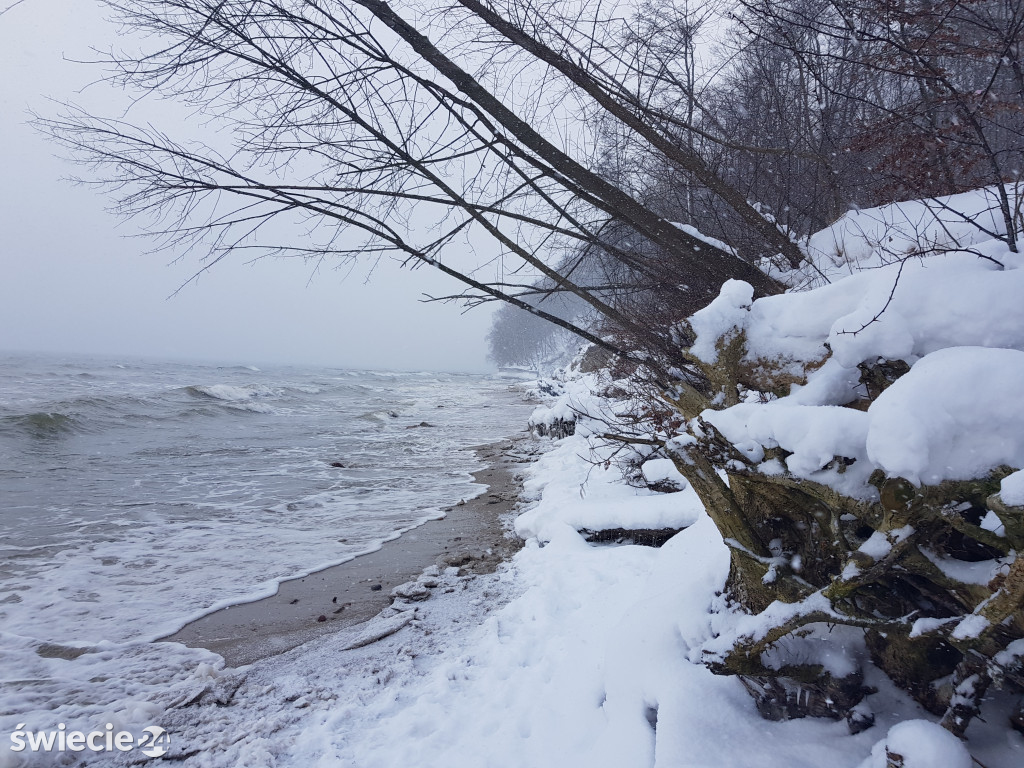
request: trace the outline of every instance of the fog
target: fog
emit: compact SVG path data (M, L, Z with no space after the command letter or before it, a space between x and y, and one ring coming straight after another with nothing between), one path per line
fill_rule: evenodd
M197 254L152 253L153 241L143 236L142 222L121 221L104 210L111 201L100 189L70 184L65 177L88 172L57 156L64 151L27 124L30 110L51 117L60 111L55 101L71 100L119 115L125 99L97 80L102 73L94 66L75 62L92 57L90 47L106 49L116 37L97 2L85 0L0 0L0 154L3 183L0 193L0 350L116 355L242 363L306 363L357 368L482 371L492 368L485 358L485 339L491 312L480 308L465 314L457 305L421 302L422 294L444 295L459 290L456 283L426 269L405 271L390 263L357 266L354 270L320 269L296 259L268 259L248 264L243 257L229 258L191 280L202 267Z

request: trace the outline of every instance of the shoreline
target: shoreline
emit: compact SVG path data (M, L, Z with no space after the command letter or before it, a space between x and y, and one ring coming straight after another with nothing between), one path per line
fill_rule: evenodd
M364 623L392 604L391 590L417 578L429 567L458 568L460 573L490 573L519 549L523 543L505 530L504 518L514 510L522 491L522 479L515 467L530 461L534 451L526 449L533 443L529 434L520 434L474 448L485 466L472 474L475 482L487 487L477 496L444 509L445 518L428 521L394 539L385 541L379 549L305 576L282 581L273 596L225 607L190 622L175 633L158 638L157 642L175 642L206 649L221 655L229 667L240 667L290 650L317 638Z

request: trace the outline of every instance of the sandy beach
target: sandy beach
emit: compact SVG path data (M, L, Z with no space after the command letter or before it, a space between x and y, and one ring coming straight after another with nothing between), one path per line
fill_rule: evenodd
M530 461L538 449L528 435L519 435L475 448L478 456L487 466L473 474L474 480L487 488L478 496L460 501L445 509L445 518L430 521L382 545L380 549L307 576L282 582L277 594L267 598L224 608L190 623L177 632L162 639L212 651L223 656L227 665L237 667L289 650L328 633L351 628L374 617L392 603L392 589L415 579L431 566L460 568L460 573L489 573L521 547L521 541L508 530L508 515L514 509L522 487L521 465Z

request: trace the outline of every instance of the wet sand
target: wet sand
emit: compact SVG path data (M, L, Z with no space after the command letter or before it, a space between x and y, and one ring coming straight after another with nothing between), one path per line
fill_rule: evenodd
M476 453L488 465L473 475L477 483L489 486L482 495L447 509L445 518L426 523L385 544L379 550L301 578L282 582L277 593L269 598L228 607L202 617L163 639L208 649L222 655L229 666L239 666L286 651L322 635L365 622L391 604L390 590L418 577L428 566L455 567L466 573L490 572L519 548L520 542L504 532L502 517L514 509L522 485L516 474L534 453L530 437L522 436L479 447Z

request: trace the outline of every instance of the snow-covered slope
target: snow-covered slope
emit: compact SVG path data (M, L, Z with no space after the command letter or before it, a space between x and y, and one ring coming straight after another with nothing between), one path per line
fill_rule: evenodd
M1006 233L998 192L990 187L945 197L898 202L872 208L852 209L828 227L810 236L804 246L809 261L797 270L773 273L788 285L800 289L823 285L864 270L896 262L911 254L932 254L953 248L974 248ZM1021 197L1011 188L1008 203L1019 224Z

